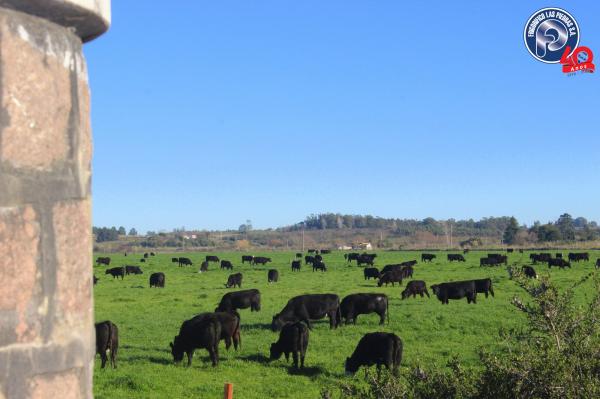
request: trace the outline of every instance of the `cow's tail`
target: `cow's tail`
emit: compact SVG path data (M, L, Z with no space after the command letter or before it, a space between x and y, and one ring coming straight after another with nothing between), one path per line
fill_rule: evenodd
M107 320L108 332L108 338L104 349L104 353L106 353L109 348L112 352L112 322L108 321Z

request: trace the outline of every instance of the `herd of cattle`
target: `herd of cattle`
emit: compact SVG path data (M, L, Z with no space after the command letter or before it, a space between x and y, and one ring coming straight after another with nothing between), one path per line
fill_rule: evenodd
M335 293L302 295L291 298L279 313L272 317L271 329L279 334L279 339L270 346L270 359L279 359L283 353L287 360L292 353L294 367L303 367L312 327L311 321L328 318L331 330L343 324L356 324L359 315L375 313L379 316L379 324L383 325L389 318L389 300L387 295L380 293L362 293L350 294L342 299ZM187 355L187 366L191 365L195 349L207 349L213 366L219 365L218 344L224 339L226 349L230 349L232 342L235 349L241 348L241 321L240 310L249 309L253 312L261 310L261 292L257 289L245 289L224 294L214 312L201 314L183 322L177 335L170 344L173 359L178 364ZM401 339L393 333L376 332L363 335L352 355L345 360L346 373L355 373L360 366L382 365L396 373L401 361L403 345ZM411 279L401 293L402 300L418 296L431 298L424 280L412 280L417 260L385 265L381 270L373 267L378 254L348 253L343 256L348 263L355 261L357 265L368 265L363 270L364 280L377 279L377 286L400 283L405 279ZM428 286L442 304L448 304L450 300L467 299L467 303L476 303L477 293L494 296L492 280L488 278L438 283ZM116 369L116 358L118 350L118 327L109 320L96 324L97 353L101 356L103 369L110 353L110 362ZM571 266L570 262L589 261L589 253L568 253L568 261L562 258L562 254L536 253L529 255L533 264L542 263L562 268ZM313 271L328 271L322 255L330 252L310 250L310 255L296 254L296 259L291 261L291 272L301 271L303 257L305 265L312 265ZM139 266L126 265L106 269L105 273L123 279L126 275L144 273ZM480 267L508 265L508 255L491 253L480 259ZM220 263L220 269L233 270L233 263L208 254L200 264L199 273L207 272L210 262ZM265 265L273 261L267 257L243 255L241 261L253 265ZM242 272L230 274L224 287L242 289ZM157 272L150 276L150 287L165 288L165 273ZM268 269L267 274L268 284L280 281L278 269ZM187 257L174 257L171 261L179 266L193 266L193 262ZM537 278L537 274L532 265L524 265L521 270L526 277ZM464 254L446 254L449 262L466 262ZM432 262L437 254L421 253L421 263ZM110 257L98 257L96 263L109 266L111 262ZM596 268L600 268L600 258L595 263ZM94 285L99 280L93 275Z

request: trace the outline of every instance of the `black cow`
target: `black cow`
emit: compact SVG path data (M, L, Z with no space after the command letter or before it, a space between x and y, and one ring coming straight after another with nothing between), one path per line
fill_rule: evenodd
M421 261L424 262L430 262L437 257L435 256L437 255L433 254L423 253L421 256Z
M185 257L179 257L178 259L180 268L181 267L184 266L192 266L192 262L189 258Z
M374 256L370 254L361 254L356 260L358 266L365 264L366 264L373 267L374 263L375 256Z
M569 261L579 262L580 261L589 261L589 255L586 251L585 253L569 253L568 256Z
M99 278L97 278L94 274L93 277L93 285L96 285L99 280Z
M377 284L380 288L384 283L387 286L390 282L394 287L396 282L400 285L402 284L402 271L400 270L389 271L391 272L382 273L380 276Z
M278 282L279 275L278 270L274 269L270 269L269 271L268 269L268 283L274 282Z
M96 340L96 354L100 354L102 361L101 368L105 368L108 357L107 356L107 351L110 351L110 362L113 368L117 368L117 355L119 343L118 333L118 329L116 325L110 321L103 321L95 324Z
M378 314L380 319L380 325L384 325L386 313L388 316L388 322L389 324L388 302L388 298L385 294L373 293L360 293L348 295L342 300L340 305L341 317L345 322L347 324L351 323L356 324L358 315L374 313Z
M202 313L194 317L192 320L199 321L209 318L214 317L219 321L221 328L220 340L224 340L226 349L227 351L231 346L232 342L236 351L240 348L241 350L241 339L240 316L235 312L220 312L210 313Z
M537 254L533 253L529 255L531 260L532 260L533 264L537 264L537 262L547 263L548 262L552 259L552 257L550 253L541 253Z
M324 262L315 260L312 265L313 272L319 270L323 271L323 272L327 271L327 268Z
M297 259L302 258L302 253L296 253L295 256Z
M165 277L164 273L160 272L157 272L150 275L149 283L150 287L164 288L165 284Z
M513 253L514 251L514 249L512 248L508 248L506 249L507 253Z
M143 258L148 258L149 254L148 253L144 253Z
M315 263L316 262L321 262L323 261L323 257L320 255L318 254L314 256Z
M300 367L303 368L304 364L305 356L309 341L309 330L303 322L286 323L281 330L278 341L270 345L270 360L276 360L280 358L282 354L285 354L286 361L289 361L289 355L291 352L293 359L293 367L298 369L298 361L300 357Z
M155 256L155 253L154 252L150 252L150 256Z
M562 253L555 253L555 258L561 258L561 259L563 258Z
M125 272L127 275L132 274L143 274L143 272L140 268L139 266L132 266L126 265L125 268Z
M331 252L331 250L327 249L323 249L322 251L321 249L321 254L330 254Z
M364 270L363 268L364 279L367 280L371 278L373 278L378 279L380 276L379 270L376 268L365 268Z
M221 260L220 267L222 269L226 269L233 270L233 266L231 262L227 260Z
M494 293L491 279L490 278L486 278L484 279L476 279L474 280L477 294L478 293L484 293L486 298L488 298L488 292L494 297Z
M179 258L172 258L172 263L179 263Z
M464 249L463 252L463 254L466 254L470 252L470 249Z
M301 267L301 261L297 260L293 260L295 261L292 261L291 266L292 271L300 271Z
M412 266L404 266L401 270L401 274L402 278L412 278L413 276L414 270Z
M315 260L314 256L308 255L304 257L305 261L305 264L311 264L315 262Z
M449 282L431 285L430 287L439 300L444 304L448 304L450 299L455 299L457 300L466 297L468 303L476 303L476 298L477 292L474 280L472 280L470 281Z
M459 254L447 254L447 260L451 262L456 261L462 262L466 262L466 260L463 255Z
M571 263L561 258L552 258L548 260L548 267L551 268L552 266L556 266L561 268L561 269L566 267L571 268Z
M105 272L105 274L109 274L113 276L113 278L117 278L120 276L123 280L125 273L125 268L123 267L113 267L115 268L107 269Z
M251 311L260 311L261 307L260 294L259 290L255 289L251 289L234 292L224 294L219 304L215 310L215 312L234 312L238 309L242 309L251 308Z
M316 249L308 249L307 252L310 253L318 253Z
M111 261L110 257L99 257L96 259L96 263L99 264L103 264L107 266L109 266Z
M535 270L532 266L524 266L523 265L522 270L526 277L530 278L534 278L536 279L538 278L537 274Z
M349 262L353 261L353 260L357 261L360 256L360 254L358 253L349 253L344 255L345 259Z
M206 261L203 261L201 264L199 272L201 273L209 271L208 270L208 264L210 264Z
M265 257L254 257L253 262L254 265L258 265L259 264L264 265L269 262L272 262L271 258Z
M254 258L252 255L242 255L242 264L244 264L246 262L252 263L252 262Z
M225 285L226 288L235 288L236 284L240 289L242 285L242 279L243 277L242 273L234 273L236 274L231 274L228 278L227 282Z
M382 276L382 274L394 271L396 271L400 272L402 269L402 264L388 264L390 265L386 265L381 271L380 273Z
M401 296L403 300L410 297L412 295L414 299L418 293L423 298L425 293L429 299L430 296L427 290L425 281L420 280L415 280L407 283L407 285L404 291L402 291Z
M277 331L281 329L286 322L304 321L310 329L311 327L310 320L317 320L329 316L330 328L336 329L341 320L339 305L340 301L338 295L332 294L311 294L297 296L290 299L281 312L273 316L272 325L271 327L273 331Z
M141 258L140 261L141 263L145 263L146 261L146 259L145 258Z
M216 262L218 263L220 261L218 257L219 256L210 255L206 255L205 260L208 262Z
M345 366L346 374L354 375L361 366L368 366L376 365L378 373L382 365L393 372L396 376L402 359L403 344L400 338L393 333L376 332L366 334L362 337L352 355L346 359Z
M480 259L480 267L485 266L495 266L503 264L507 265L507 256L492 257L488 257Z
M201 318L194 318L183 322L180 329L179 333L170 344L171 352L175 362L178 363L182 361L184 353L186 354L188 359L187 366L191 365L193 356L195 349L205 348L209 353L213 367L217 366L219 359L218 350L218 346L221 336L221 324L217 316L213 315L207 315Z

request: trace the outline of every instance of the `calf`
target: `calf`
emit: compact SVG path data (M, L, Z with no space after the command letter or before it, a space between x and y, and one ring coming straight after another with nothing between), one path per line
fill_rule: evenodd
M132 274L143 274L143 271L141 270L139 266L125 266L125 272L127 275Z
M193 356L195 349L205 348L209 353L213 367L217 366L218 362L218 344L221 337L221 324L216 316L214 314L199 318L194 318L183 322L180 329L179 333L170 344L171 350L175 363L181 362L185 353L188 359L187 366L191 365Z
M203 261L201 264L199 271L199 273L207 272L208 270L208 263L207 261Z
M340 303L339 296L334 294L311 294L298 296L291 298L279 314L274 314L271 327L273 331L277 331L281 329L286 322L304 321L310 330L311 327L310 320L314 320L321 319L327 316L329 317L330 327L333 329L337 327L341 320L339 305Z
M254 265L264 265L269 262L272 262L271 258L265 257L254 257L253 262Z
M423 253L421 256L421 261L424 262L430 262L437 257L435 256L437 255L433 254Z
M215 312L234 312L238 309L242 309L251 308L251 311L260 311L261 307L260 292L256 289L252 289L248 290L227 293L223 296L219 304L215 310Z
M371 278L373 278L378 279L380 276L379 270L376 268L365 268L363 271L365 281Z
M117 361L116 363L119 342L118 335L118 329L116 325L110 321L103 321L95 324L96 340L96 354L100 354L102 362L101 368L105 368L108 357L107 356L107 351L110 351L110 362L113 368L117 368Z
M228 278L227 282L225 285L226 288L235 288L236 284L239 288L241 288L242 280L243 276L242 273L234 273L236 274L231 274Z
M535 270L532 266L524 266L523 265L522 270L526 277L530 278L534 278L536 279L538 278L537 274Z
M477 293L475 283L473 280L470 281L448 282L444 283L431 285L430 287L439 300L444 304L448 304L450 299L458 300L466 297L468 303L476 303L476 295Z
M479 293L484 293L486 298L488 298L488 291L494 298L494 293L491 279L490 278L487 278L483 279L478 279L474 280L475 284L476 292Z
M293 260L295 261L292 261L291 266L292 271L300 271L301 267L301 261L297 260Z
M219 260L218 256L210 255L206 255L205 260L208 262L219 262Z
M347 324L351 323L356 324L358 315L374 313L378 314L380 319L380 325L384 325L386 313L388 316L388 322L389 324L388 303L388 298L385 294L365 293L360 293L356 294L352 294L345 297L340 304L341 318Z
M552 266L556 266L561 268L561 269L566 267L571 268L571 263L561 258L552 258L548 260L548 267L551 268Z
M242 258L242 264L244 264L246 262L252 263L254 257L250 255L243 255Z
M407 283L405 290L400 294L403 300L410 297L412 295L414 299L418 293L422 298L425 294L429 299L430 296L427 290L425 282L421 280L415 280Z
M383 273L379 278L377 285L380 287L384 284L387 286L390 282L394 287L396 282L400 285L402 284L402 272L400 271L390 271L392 272Z
M220 267L222 269L226 269L233 270L233 266L231 262L227 260L221 260Z
M107 269L105 272L105 274L109 274L113 276L113 278L117 278L120 276L123 280L125 273L125 268L123 267L114 267L116 268Z
M165 277L164 273L160 272L157 272L150 275L149 283L150 287L164 288L165 284Z
M327 268L324 262L315 260L315 261L312 266L313 272L319 270L320 270L323 272L327 271Z
M293 367L298 369L298 361L300 357L300 367L304 369L304 364L305 356L309 341L309 330L303 322L286 323L281 330L278 341L270 345L270 360L276 360L280 358L282 354L285 354L286 361L289 361L289 354L292 353L293 361Z
M352 375L356 373L361 366L368 366L376 365L378 372L383 364L389 371L391 369L394 375L398 375L398 369L402 359L403 343L399 337L392 333L376 332L366 334L362 337L352 355L346 359L345 366L346 374Z
M275 269L271 269L269 270L268 271L268 283L277 282L279 277L278 271Z

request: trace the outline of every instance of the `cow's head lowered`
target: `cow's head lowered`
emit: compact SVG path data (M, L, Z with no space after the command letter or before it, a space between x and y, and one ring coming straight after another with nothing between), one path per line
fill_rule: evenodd
M275 331L280 331L285 323L285 322L281 316L281 314L275 314L273 317L271 327L272 331L277 332Z
M184 351L179 340L179 336L175 336L174 338L174 342L170 343L171 352L175 363L178 363L182 361L184 353Z
M345 363L345 371L346 375L351 376L355 374L358 370L360 366L358 362L354 360L350 357L347 357Z
M439 285L435 284L431 285L430 287L436 296L438 295L439 291Z

